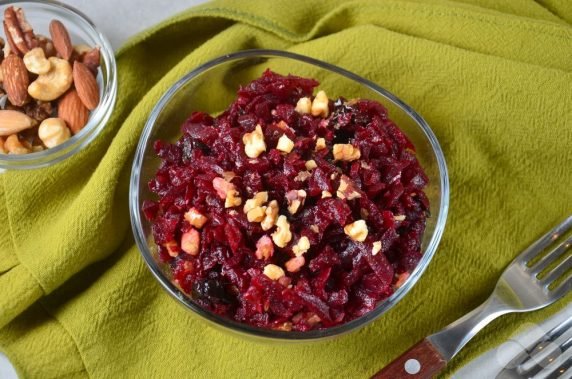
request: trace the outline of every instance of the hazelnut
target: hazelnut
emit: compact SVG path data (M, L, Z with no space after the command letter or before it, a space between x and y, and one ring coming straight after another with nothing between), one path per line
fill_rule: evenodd
M326 142L324 138L319 138L316 140L315 151L318 151L326 148Z
M259 259L262 259L267 260L271 257L273 256L274 250L274 246L272 241L271 238L266 235L264 235L257 241L256 246L255 256Z
M301 97L298 101L295 108L295 111L301 114L308 114L311 112L312 102L310 98L306 97Z
M291 190L287 192L285 196L287 200L288 204L288 210L291 214L295 214L298 210L300 206L302 206L307 196L306 191L304 190Z
M201 213L195 208L194 207L184 214L184 216L185 220L189 222L190 225L200 230L203 226L208 220L208 218Z
M266 215L264 219L261 223L261 226L264 231L266 231L272 228L275 224L278 216L279 208L278 203L276 200L272 200L268 205L266 208L265 213Z
M353 161L358 159L362 156L359 149L350 144L335 144L333 147L333 155L335 160L349 161Z
M277 229L272 235L272 239L277 246L283 248L289 243L292 237L292 233L290 231L290 225L285 215L280 215L276 222Z
M262 152L266 151L266 145L264 140L264 136L260 125L256 125L256 127L254 131L250 133L245 133L243 137L243 142L245 146L245 151L246 155L250 158L257 158Z
M285 276L285 273L283 269L276 265L273 264L269 264L265 266L263 271L264 275L265 275L272 280L277 280Z
M375 241L377 242L373 242L372 253L373 256L377 255L381 250L382 246L382 245L381 241Z
M60 118L46 118L40 125L38 131L38 136L46 147L51 148L56 146L66 141L71 138L71 133L64 120Z
M285 263L285 267L288 272L298 272L305 263L305 258L302 256L298 256L293 258L292 258Z
M268 192L265 191L256 193L252 199L248 199L245 203L243 210L244 213L248 213L251 210L257 207L259 207L265 204L268 200Z
M181 240L181 249L186 253L194 256L199 253L200 243L200 235L198 231L194 229L192 229L187 232L183 233Z
M344 233L350 237L354 241L363 242L367 238L368 232L367 223L363 220L359 220L345 226L344 229Z
M316 95L312 103L311 108L311 114L314 116L319 116L324 118L328 117L329 111L329 102L328 98L326 94L322 89Z
M310 247L310 242L307 236L302 236L298 241L292 248L293 253L297 256L297 257L302 255L308 251Z
M279 139L276 148L278 150L285 153L290 153L294 147L294 142L290 139L284 134Z
M309 160L305 162L305 166L307 170L312 170L316 168L317 168L317 164L316 164L315 160Z

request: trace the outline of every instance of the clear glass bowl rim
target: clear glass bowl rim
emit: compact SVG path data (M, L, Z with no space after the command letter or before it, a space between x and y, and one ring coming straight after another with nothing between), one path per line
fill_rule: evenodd
M41 6L50 7L69 13L85 22L93 30L89 32L98 40L102 58L106 63L106 82L98 107L91 113L87 124L81 131L65 142L57 146L38 152L20 155L12 155L4 154L0 155L0 168L11 170L19 170L34 169L49 166L70 157L84 148L98 135L106 124L114 108L117 92L117 68L113 49L109 41L85 14L73 7L55 0L23 0L19 1L0 1L0 6L27 4L37 4Z
M163 95L152 110L141 135L133 163L130 184L130 213L133 233L138 247L148 267L165 290L183 305L210 322L243 335L288 341L305 341L322 339L341 335L360 328L372 322L396 304L414 285L425 271L435 252L444 231L449 205L449 182L447 168L443 152L435 135L423 118L395 95L370 81L340 67L306 56L285 51L265 49L251 49L223 55L199 66L182 77ZM139 206L139 179L145 150L157 119L164 108L181 87L200 74L220 64L247 58L272 58L274 57L298 60L333 72L353 80L385 97L409 115L419 126L428 140L436 157L439 173L441 193L438 217L433 233L422 258L405 283L389 297L378 304L374 310L352 321L326 329L303 332L291 331L279 331L254 327L218 315L195 304L164 276L147 245L147 236L143 235Z

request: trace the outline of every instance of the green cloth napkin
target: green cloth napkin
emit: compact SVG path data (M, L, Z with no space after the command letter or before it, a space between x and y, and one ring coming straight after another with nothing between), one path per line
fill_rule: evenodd
M41 170L5 173L0 179L0 350L7 354L23 378L82 377L324 377L368 377L422 337L443 327L486 299L503 268L523 248L572 211L572 3L566 0L462 1L431 0L280 1L216 1L187 11L134 38L117 53L119 85L117 106L105 130L87 149L60 164ZM301 344L268 344L242 339L213 329L180 306L163 291L147 269L132 239L128 210L128 183L134 150L150 110L167 88L189 70L221 54L249 48L285 49L327 61L357 73L392 91L421 113L434 130L444 150L451 179L450 213L442 242L429 268L413 289L395 308L363 330L323 343ZM547 309L529 314L505 316L480 333L451 364L450 372L524 326L548 317L572 299L570 295Z

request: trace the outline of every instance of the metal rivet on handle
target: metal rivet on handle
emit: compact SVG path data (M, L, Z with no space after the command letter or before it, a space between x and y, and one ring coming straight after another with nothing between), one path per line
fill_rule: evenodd
M404 367L405 371L409 374L413 375L419 373L421 369L421 365L419 361L415 359L410 359L405 362Z

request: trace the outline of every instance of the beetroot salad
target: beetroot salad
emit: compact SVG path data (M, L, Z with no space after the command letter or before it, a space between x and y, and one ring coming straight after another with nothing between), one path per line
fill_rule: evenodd
M362 316L402 285L421 258L421 242L429 210L428 200L423 190L428 180L416 157L414 146L389 117L385 108L376 101L361 99L329 99L316 80L287 75L283 76L267 70L260 78L239 89L236 100L216 118L202 112L194 112L181 127L182 136L175 144L157 140L153 147L162 161L156 175L149 183L149 188L159 198L143 202L143 212L152 225L153 237L173 283L203 307L218 314L252 326L288 331L304 331L332 327Z

